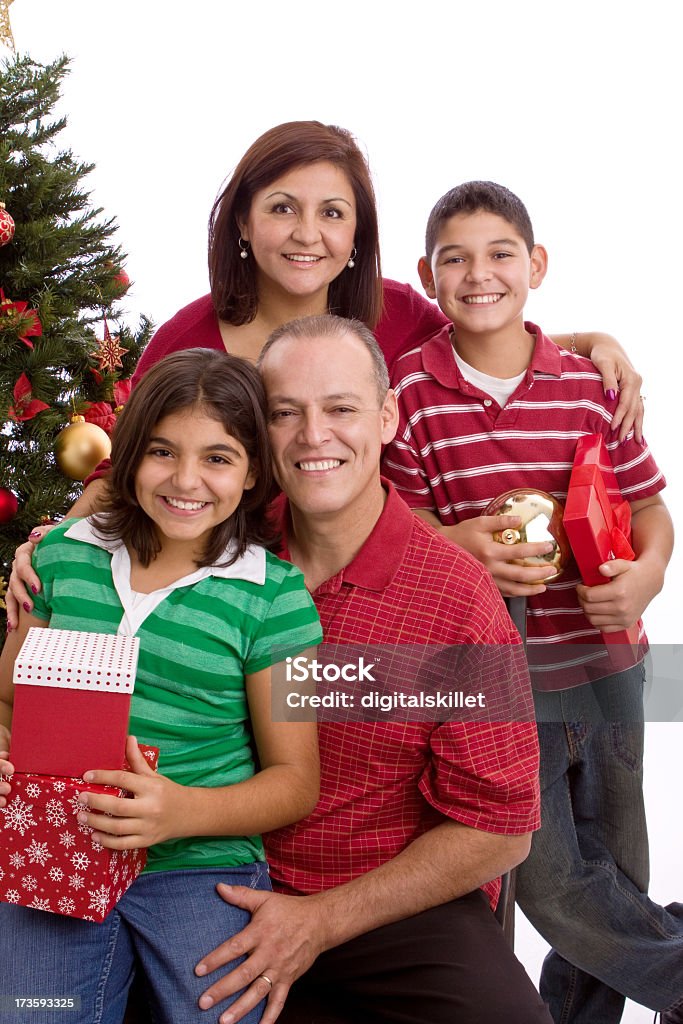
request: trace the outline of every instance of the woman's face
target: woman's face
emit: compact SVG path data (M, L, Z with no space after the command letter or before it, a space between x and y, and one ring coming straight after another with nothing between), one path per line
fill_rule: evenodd
M327 292L330 284L341 272L354 273L346 265L353 250L356 225L356 203L351 185L345 173L330 162L322 161L292 169L255 194L245 223L240 224L241 237L250 243L249 259L255 260L259 301L271 294L274 298L286 296L308 299L307 309L310 313L327 312Z

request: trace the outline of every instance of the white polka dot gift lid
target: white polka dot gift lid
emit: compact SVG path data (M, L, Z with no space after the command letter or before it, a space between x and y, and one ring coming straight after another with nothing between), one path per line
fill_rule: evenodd
M133 693L140 640L134 637L35 627L31 627L15 661L14 684L49 686L73 689L126 694Z

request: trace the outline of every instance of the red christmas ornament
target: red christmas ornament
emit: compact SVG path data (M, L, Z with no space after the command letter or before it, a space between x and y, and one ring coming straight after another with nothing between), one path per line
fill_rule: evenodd
M3 487L0 490L0 522L5 523L13 519L18 510L18 501L15 495L11 491Z
M114 282L118 285L119 294L124 294L130 286L130 279L125 270L121 269L113 278Z
M107 261L106 267L112 274L112 280L115 286L116 297L121 297L128 289L130 285L130 279L125 269L116 266L113 261Z
M6 210L5 204L0 201L0 247L9 243L13 238L15 230L15 224L12 217Z

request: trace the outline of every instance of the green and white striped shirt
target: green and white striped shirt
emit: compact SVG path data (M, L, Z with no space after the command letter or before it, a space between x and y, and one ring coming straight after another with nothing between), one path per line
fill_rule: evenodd
M259 547L251 547L234 565L226 567L205 567L151 595L135 595L130 589L130 561L122 543L99 538L88 520L68 520L51 530L37 549L33 560L44 589L35 598L35 614L57 628L139 636L140 656L131 707L130 730L141 742L160 747L160 772L182 785L207 787L224 786L250 777L255 771L251 729L245 691L245 677L321 641L322 635L318 617L299 570ZM264 859L260 836L232 837L218 836L171 840L150 848L146 870L152 871L236 865Z

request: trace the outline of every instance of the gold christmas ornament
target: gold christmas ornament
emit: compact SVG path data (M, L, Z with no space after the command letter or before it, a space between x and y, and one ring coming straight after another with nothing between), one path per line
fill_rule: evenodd
M545 555L509 559L513 563L526 566L555 566L556 574L541 581L546 583L560 576L571 556L570 545L562 522L563 508L559 501L547 492L529 488L517 488L501 494L490 503L482 515L513 515L522 518L519 527L494 532L493 537L498 542L512 546L523 543L553 542L553 550Z
M70 479L81 481L91 473L101 461L109 457L111 450L111 441L105 431L95 424L86 422L83 416L73 415L70 419L70 424L58 434L55 444L55 456L61 472Z

